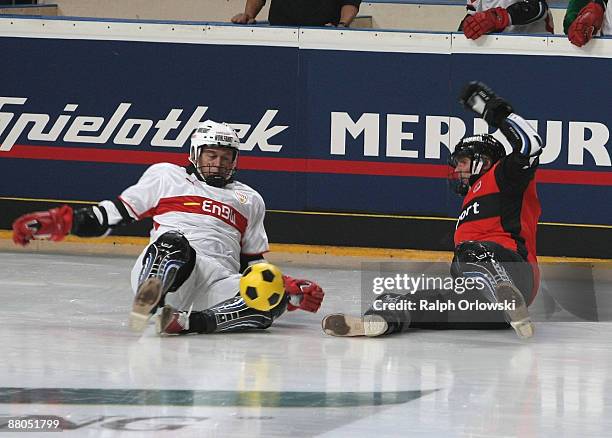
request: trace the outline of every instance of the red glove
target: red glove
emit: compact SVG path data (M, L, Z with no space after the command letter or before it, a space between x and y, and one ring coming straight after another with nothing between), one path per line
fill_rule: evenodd
M485 34L487 34L493 31L503 31L510 23L510 17L506 9L499 7L495 7L466 17L463 23L463 31L465 36L469 39L475 40Z
M324 297L324 293L320 286L315 283L308 280L297 279L284 275L283 277L285 288L285 292L291 297L287 307L288 311L292 311L299 309L314 313L318 311ZM292 304L296 302L300 304Z
M36 212L24 215L16 219L12 224L13 232L13 240L15 244L25 246L33 239L41 239L57 241L61 240L70 232L72 225L72 219L73 211L71 207L66 204L60 207L46 211Z
M579 13L568 29L568 37L571 43L579 47L581 47L590 41L600 30L602 26L604 15L604 8L598 3L591 2L581 9Z

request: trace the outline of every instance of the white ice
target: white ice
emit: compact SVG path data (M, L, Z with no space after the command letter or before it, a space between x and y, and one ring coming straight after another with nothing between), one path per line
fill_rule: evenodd
M319 314L287 313L268 331L235 334L158 337L151 326L142 336L128 331L127 316L131 301L129 274L134 258L0 252L0 432L9 432L7 417L50 415L64 419L71 428L60 436L97 437L181 437L328 436L385 437L389 436L484 437L590 437L609 436L612 424L612 322L539 322L535 338L527 342L517 339L512 331L416 331L382 339L334 338L324 335L319 327L322 316L332 312L360 312L360 273L355 267L306 267L288 259L280 265L288 274L317 280L328 294ZM402 403L387 403L396 392L414 395ZM145 403L139 393L128 390L149 390L153 398ZM99 398L116 389L114 402ZM190 403L192 395L205 402ZM172 396L171 390L186 390Z

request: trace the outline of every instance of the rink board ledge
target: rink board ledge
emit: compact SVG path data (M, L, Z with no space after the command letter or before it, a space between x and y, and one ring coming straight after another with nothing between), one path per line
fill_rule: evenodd
M270 244L270 252L265 255L268 260L275 263L340 267L352 266L363 261L386 261L393 260L450 262L453 254L451 251L433 251L406 249L399 249L331 246L291 244ZM96 238L81 238L74 236L67 236L62 242L34 241L26 247L20 247L14 244L11 239L12 232L0 230L0 251L5 252L53 253L68 254L137 256L148 243L150 239L143 237L119 236L111 236ZM577 263L582 263L612 266L612 259L539 256L540 264Z
M76 17L35 17L3 15L0 19L0 37L15 38L32 38L78 40L127 41L153 43L209 44L220 45L282 47L322 50L336 50L370 52L453 54L493 54L608 58L612 57L612 38L606 37L596 38L585 47L579 48L571 44L566 36L544 34L534 35L512 34L482 36L476 41L466 39L462 33L413 31L384 29L372 29L300 28L265 26L237 26L230 23L152 20L114 19Z

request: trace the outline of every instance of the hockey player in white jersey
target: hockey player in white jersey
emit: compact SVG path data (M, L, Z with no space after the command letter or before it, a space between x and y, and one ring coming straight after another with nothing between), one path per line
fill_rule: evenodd
M545 0L467 0L467 14L460 24L459 28L467 38L475 40L486 34L500 32L523 33L554 33L553 17Z
M240 141L230 125L209 121L200 124L191 137L189 166L183 167L167 163L154 164L146 170L137 183L123 191L117 199L101 201L98 205L73 210L67 205L47 211L28 214L16 219L13 225L13 239L16 244L27 245L31 239L61 240L69 233L83 237L103 236L115 227L148 217L154 219L149 244L142 252L132 270L131 282L135 296L129 323L134 330L142 331L159 308L163 308L158 318L158 333L166 334L209 333L268 328L285 310L300 309L316 313L325 294L315 282L283 277L286 293L281 303L269 311L261 311L248 307L238 293L241 273L249 264L264 260L263 254L268 251L268 242L263 222L265 211L264 200L254 189L233 179L238 159Z

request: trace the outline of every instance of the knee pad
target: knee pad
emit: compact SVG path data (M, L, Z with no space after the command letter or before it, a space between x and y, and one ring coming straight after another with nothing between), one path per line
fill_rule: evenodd
M485 243L474 241L465 241L456 248L454 258L451 267L451 273L454 278L461 277L478 279L480 284L484 286L481 291L482 295L490 301L495 301L495 286L501 282L514 283L502 264L496 260L494 250Z
M494 253L492 249L483 242L475 241L466 241L457 246L455 250L455 255L453 263L457 262L461 263L470 262L474 263L477 262L487 262L494 259Z
M149 245L143 259L143 266L140 274L138 283L141 284L147 279L153 277L159 278L162 282L162 286L163 292L174 292L180 287L189 276L193 270L196 258L195 251L190 245L188 241L181 232L170 231L161 235L156 241Z

